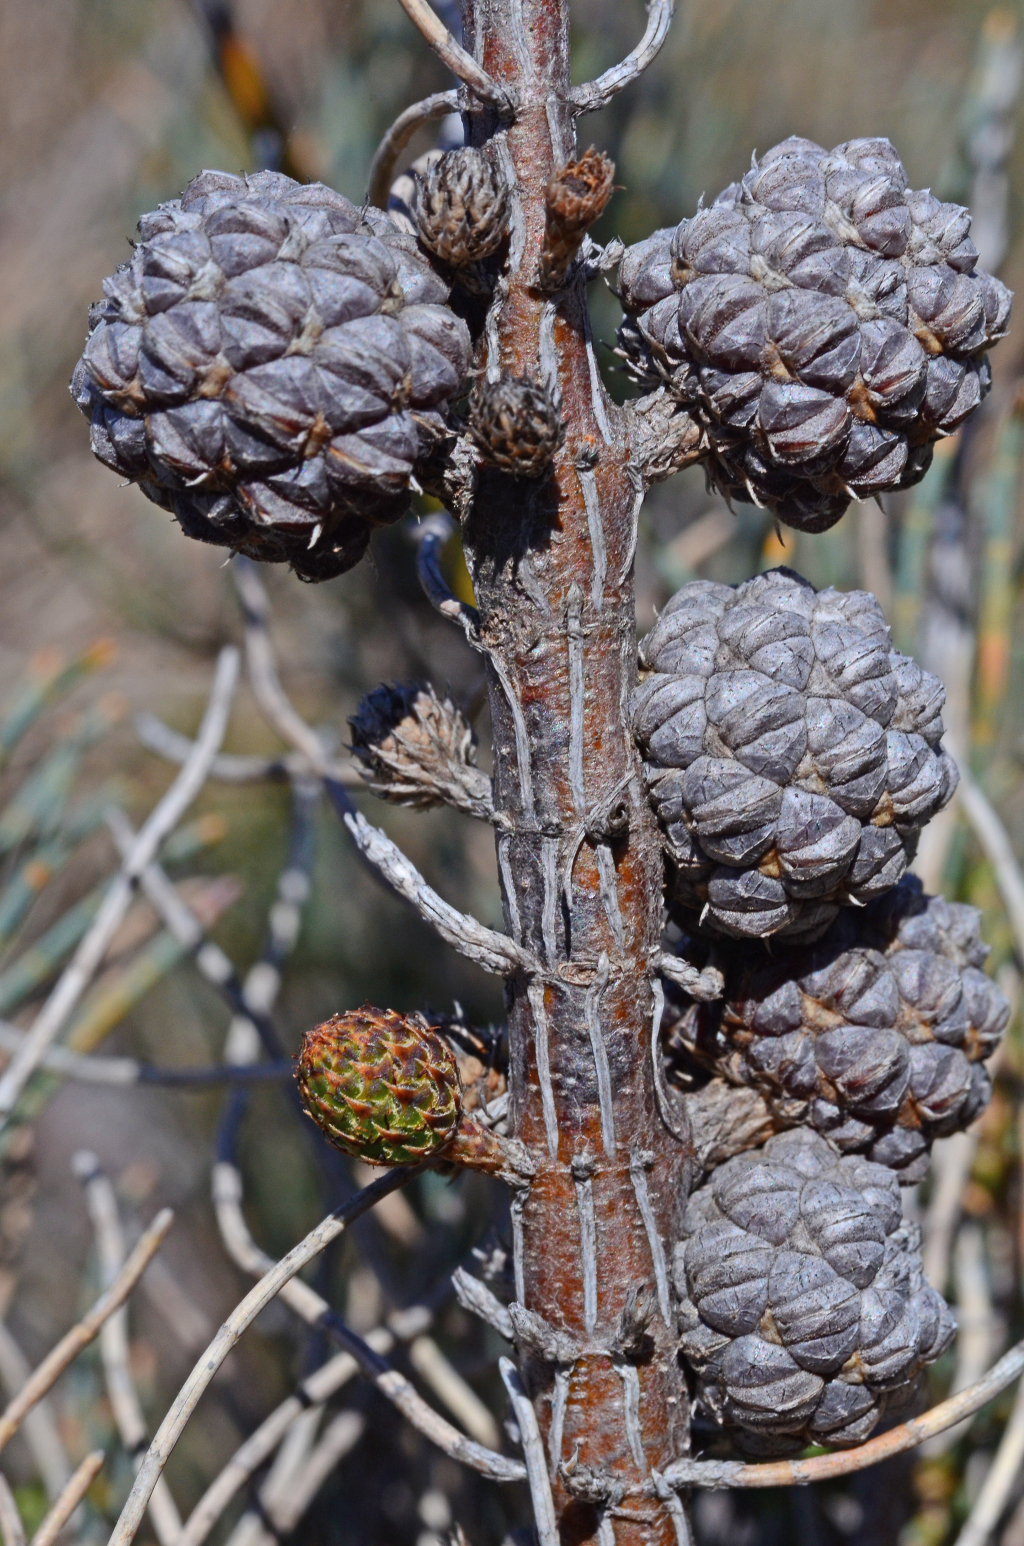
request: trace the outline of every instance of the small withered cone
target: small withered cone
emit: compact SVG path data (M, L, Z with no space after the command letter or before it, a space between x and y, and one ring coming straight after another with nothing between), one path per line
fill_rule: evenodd
M468 425L471 437L485 460L516 478L540 478L547 470L564 439L564 426L559 409L547 389L527 376L517 377L506 375L496 382L480 382L470 402Z
M419 1014L403 1015L368 1005L334 1016L306 1033L295 1071L304 1108L334 1148L371 1165L415 1164L434 1158L491 1172L501 1171L506 1157L498 1139L464 1115L462 1088L456 1059L445 1043Z
M579 160L565 165L551 179L547 190L545 239L538 272L538 286L545 291L559 288L587 230L600 218L614 191L615 164L602 152L591 146Z
M363 765L361 774L375 794L387 801L417 809L428 809L444 803L485 820L494 812L490 779L476 765L476 742L471 726L449 698L440 699L429 683L382 685L365 696L350 721L354 751Z
M466 146L446 153L416 177L412 211L420 241L437 258L455 268L462 268L488 257L498 249L504 237L508 216L508 193L503 177L486 153L474 147Z

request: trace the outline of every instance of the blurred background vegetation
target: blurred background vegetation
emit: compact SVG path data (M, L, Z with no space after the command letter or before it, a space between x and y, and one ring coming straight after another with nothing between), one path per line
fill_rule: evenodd
M35 691L41 711L0 766L0 1013L25 1024L62 958L58 927L116 862L96 812L112 793L140 820L172 774L138 739L134 716L148 710L189 735L198 724L217 648L239 634L239 615L221 552L183 541L169 518L94 462L66 387L102 278L124 259L136 219L206 166L251 170L270 164L361 199L373 146L405 104L451 83L392 0L0 0L0 720ZM744 171L751 155L796 132L828 145L859 135L888 135L917 185L973 204L982 255L1014 289L1024 284L1024 134L1018 133L1021 15L970 0L682 0L670 38L650 73L580 132L615 157L621 186L595 236L633 241L677 221ZM947 680L950 736L1000 810L1018 854L1024 854L1024 511L1020 501L1022 326L994 354L995 389L969 432L943 447L921 489L877 507L858 506L826 537L779 536L754 508L731 512L690 473L656 489L644 514L636 577L642 630L677 586L698 575L734 582L782 561L818 583L875 589L903 646ZM209 1170L222 1095L145 1085L128 1091L50 1080L33 1088L23 1120L0 1139L0 1320L34 1363L96 1290L91 1233L70 1157L87 1145L113 1179L129 1231L167 1201L179 1210L162 1287L132 1307L132 1367L151 1423L159 1419L209 1329L240 1296L242 1281L221 1248L209 1203ZM358 697L380 681L430 678L475 716L486 766L487 728L478 660L420 596L409 538L401 528L377 536L371 562L319 588L267 572L285 685L304 714L343 747ZM494 984L449 952L360 869L334 815L315 812L311 897L275 1015L289 1053L312 1021L367 999L399 1009L461 1007L479 1025L501 1020ZM1009 1395L950 1442L823 1491L697 1499L699 1546L941 1545L953 1541L981 1485L1012 1399ZM372 1392L347 1386L338 1399L364 1413L368 1429L296 1528L295 1539L341 1546L437 1546L456 1518L474 1546L499 1546L523 1503L427 1452ZM935 1373L936 1395L965 1377L963 1346L982 1368L1023 1330L1022 1041L1015 1018L992 1106L973 1136L945 1287L971 1334ZM72 1031L72 1043L171 1066L219 1059L230 1013L141 905ZM241 974L258 958L292 820L286 780L210 784L192 814L176 870ZM369 1221L323 1265L319 1285L361 1331L437 1284L484 1236L494 1197L485 1183L429 1178L387 1220ZM254 1425L326 1351L278 1306L264 1315L190 1426L168 1473L184 1509ZM281 1088L258 1086L237 1116L248 1222L266 1250L283 1253L352 1180L317 1168L310 1139ZM443 811L417 815L369 805L439 890L493 924L501 923L490 833ZM1023 967L986 861L955 810L931 829L919 863L929 885L984 908L993 969L1016 999ZM644 26L639 0L573 0L574 79L590 78L627 52ZM61 1439L74 1461L95 1442L116 1448L97 1357L88 1355L59 1386L54 1403ZM441 1345L496 1411L495 1340L449 1304L438 1322ZM102 1539L131 1479L127 1456L91 1492L82 1538ZM280 746L243 694L232 717L228 751L273 754ZM611 390L628 391L612 351L618 306L603 281L591 294ZM8 1455L27 1517L45 1508L37 1464L21 1440ZM1024 1546L1023 1477L1000 1527L1002 1546ZM434 144L435 125L409 147L409 161Z

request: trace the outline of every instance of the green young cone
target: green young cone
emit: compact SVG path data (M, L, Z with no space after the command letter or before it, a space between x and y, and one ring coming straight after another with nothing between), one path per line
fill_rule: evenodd
M305 1108L333 1146L367 1163L381 1165L415 1164L446 1149L457 1132L462 1111L462 1092L457 1066L452 1053L418 1015L403 1015L366 1005L359 1009L334 1016L305 1034L296 1075Z

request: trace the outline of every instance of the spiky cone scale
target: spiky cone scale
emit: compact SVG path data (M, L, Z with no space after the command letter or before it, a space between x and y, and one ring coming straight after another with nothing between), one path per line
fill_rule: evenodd
M1012 296L999 280L977 268L968 210L911 189L896 152L886 139L853 140L828 151L796 136L772 148L707 208L627 250L620 272L620 294L626 314L619 347L639 380L667 383L706 428L712 446L704 465L725 498L760 503L789 525L811 532L827 529L841 517L850 501L915 484L929 466L933 441L961 425L990 389L988 350L1007 332Z
M472 146L464 146L441 155L416 176L411 211L422 246L443 263L459 270L495 254L504 239L508 220L508 191L500 171L488 154Z
M374 793L389 802L424 810L444 803L486 820L493 812L490 778L476 767L476 743L471 726L449 698L440 699L428 683L381 685L362 699L355 715L349 718L355 752L363 765L360 772Z
M863 905L896 885L913 856L920 828L952 797L959 774L941 744L944 691L938 680L891 647L888 628L875 598L864 592L817 591L790 570L779 568L734 588L707 581L692 581L673 596L639 649L647 675L633 694L632 713L650 795L665 835L669 902L719 933L742 937L812 938L826 929L843 904Z
M770 1139L763 1148L725 1162L690 1199L674 1264L680 1305L681 1351L695 1382L698 1412L713 1429L726 1433L740 1453L757 1456L793 1453L810 1443L844 1447L862 1443L882 1419L904 1418L923 1405L922 1372L943 1353L955 1333L955 1321L940 1295L924 1281L917 1225L903 1222L899 1188L892 1173L857 1156L843 1156L819 1134L799 1129Z
M468 425L472 440L485 461L518 479L535 480L545 475L564 440L565 430L560 410L548 389L528 376L516 377L504 374L496 382L480 381L470 399Z
M556 290L564 283L568 269L579 248L588 229L601 217L614 191L615 166L608 156L591 146L579 159L560 168L551 178L547 188L544 244L538 268L538 287L544 291Z
M245 177L204 171L173 201L142 217L133 257L104 283L104 300L91 309L89 338L72 380L72 393L91 423L91 446L97 457L174 515L186 534L269 562L289 562L303 580L325 580L353 566L365 552L373 527L395 521L407 510L415 468L448 434L443 412L463 383L469 360L469 331L447 306L448 290L409 236L380 211L357 207L321 184L302 185L271 171Z
M295 1074L304 1108L334 1148L372 1165L389 1166L439 1160L492 1172L502 1170L506 1159L498 1139L463 1114L462 1090L457 1062L449 1048L419 1015L402 1015L366 1004L358 1010L337 1014L305 1034Z
M716 947L715 962L726 978L721 1001L696 1005L669 990L665 1046L678 1074L697 1065L761 1092L778 1127L808 1126L822 1133L844 1153L855 1152L894 1170L903 1185L924 1180L933 1139L966 1129L987 1105L992 1090L984 1064L1000 1043L1011 1009L999 987L982 970L988 951L980 935L980 913L971 907L924 895L917 879L908 875L893 892L862 910L846 909L818 944L770 951L749 944Z

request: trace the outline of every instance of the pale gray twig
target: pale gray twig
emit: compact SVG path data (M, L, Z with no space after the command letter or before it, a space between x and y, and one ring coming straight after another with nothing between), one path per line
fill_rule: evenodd
M159 1247L173 1220L173 1211L165 1208L156 1217L133 1249L117 1278L83 1318L63 1337L35 1369L29 1379L0 1416L0 1449L4 1448L31 1410L48 1391L81 1350L92 1341L108 1318L124 1303Z
M459 1266L453 1273L451 1279L458 1302L464 1309L482 1319L511 1344L514 1336L512 1324L508 1310L485 1283Z
M519 1429L530 1491L539 1546L559 1546L559 1535L545 1453L534 1408L524 1389L517 1368L510 1358L502 1357L499 1361L499 1369L508 1393L517 1425Z
M648 19L645 33L635 49L618 64L606 71L594 81L574 88L569 92L569 99L575 111L580 114L603 108L624 88L638 78L651 64L664 43L674 12L674 0L648 0Z
M461 913L444 900L430 887L411 862L382 830L371 825L359 812L346 812L343 819L361 853L397 892L413 905L422 918L433 927L443 940L485 970L503 976L532 971L535 964L531 955L507 936L487 928L469 915Z
M411 105L403 111L386 132L375 153L369 171L367 202L378 209L387 210L390 191L398 158L422 126L456 111L458 107L458 94L456 89L435 93Z
M63 1528L77 1508L103 1465L105 1457L103 1450L95 1450L84 1459L68 1482L65 1488L42 1521L31 1540L30 1546L52 1546Z
M214 758L209 772L212 779L232 783L246 783L279 776L292 778L309 772L308 760L297 751L276 756L221 754ZM153 714L145 712L136 716L134 723L139 739L147 749L164 758L179 765L185 762L194 744L188 737L173 730ZM335 761L326 763L332 778L346 787L363 788L363 780L351 761Z
M99 1336L100 1352L108 1398L122 1445L134 1465L138 1464L147 1442L147 1430L131 1371L129 1351L127 1306L122 1306L104 1323ZM97 1156L89 1151L80 1151L73 1157L73 1168L84 1189L90 1217L93 1227L103 1283L109 1288L124 1264L125 1244L114 1188L100 1167ZM165 1478L160 1476L149 1503L150 1520L160 1546L173 1546L181 1532L182 1520Z
M0 1079L0 1127L4 1126L24 1087L65 1025L104 957L114 935L129 908L140 876L202 788L225 734L238 676L239 652L230 645L221 651L208 704L192 754L138 833L130 853L107 892L93 922L32 1025L20 1050L14 1055Z
M954 1546L986 1546L1001 1516L1024 1463L1024 1381L1020 1382L1010 1417L1001 1437L994 1459L962 1529Z
M26 1537L23 1523L15 1500L7 1479L0 1472L0 1534L4 1546L25 1546Z
M700 1002L710 1002L721 998L724 990L724 976L717 967L710 964L699 970L681 957L671 952L659 952L655 965L660 973L683 988L690 997Z
M414 1367L472 1437L487 1449L496 1448L499 1438L493 1416L426 1333L432 1317L423 1307L414 1306L391 1317L389 1347L373 1346L373 1350L384 1354L397 1339L409 1342L409 1355ZM235 1166L220 1160L213 1170L213 1200L221 1237L231 1257L242 1270L256 1277L273 1267L273 1259L260 1249L248 1229L242 1211L242 1176ZM281 1299L307 1323L315 1325L331 1312L329 1304L306 1283L295 1279L281 1290ZM442 1420L423 1403L411 1403L405 1414L416 1427L426 1423L433 1438Z
M322 1404L359 1371L350 1353L340 1352L324 1364L297 1387L297 1392L279 1405L238 1449L227 1464L210 1484L184 1525L177 1546L199 1546L238 1491L276 1449L293 1423L310 1407ZM394 1343L393 1335L381 1327L368 1334L367 1340L380 1352L387 1352Z
M1024 1372L1024 1340L1014 1345L977 1383L942 1402L926 1413L889 1430L859 1446L811 1458L748 1464L736 1461L704 1461L682 1460L673 1462L663 1471L664 1479L675 1489L694 1487L714 1489L726 1487L759 1488L807 1484L849 1474L916 1447L978 1411Z
M194 1367L159 1428L140 1467L132 1489L110 1539L110 1546L126 1546L134 1539L158 1479L197 1404L223 1362L248 1327L294 1276L344 1231L349 1222L362 1215L382 1197L408 1182L417 1170L398 1166L321 1221L255 1285L228 1317Z
M953 1252L953 1275L956 1294L956 1312L958 1331L955 1368L951 1384L951 1394L973 1387L983 1373L998 1345L998 1335L981 1226L971 1221L960 1229ZM929 1439L921 1451L927 1458L936 1458L947 1452L963 1435L967 1426L966 1422Z
M971 774L961 763L957 795L960 806L978 842L990 864L1011 925L1018 955L1024 960L1024 876L1014 854L1012 842L998 813Z
M511 116L513 109L513 99L509 91L493 79L473 57L459 43L425 0L400 0L403 9L433 50L454 75L461 80L483 101L492 106L505 116Z
M49 1400L41 1400L25 1418L23 1426L24 1436L42 1480L48 1498L52 1500L58 1497L73 1471ZM21 1348L15 1340L5 1322L0 1321L0 1382L9 1398L17 1394L30 1377L31 1368Z
M931 1175L932 1187L930 1200L923 1222L923 1266L926 1279L939 1293L945 1293L951 1258L953 1240L962 1205L963 1191L970 1174L977 1148L979 1135L976 1128L937 1141L933 1149Z

